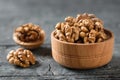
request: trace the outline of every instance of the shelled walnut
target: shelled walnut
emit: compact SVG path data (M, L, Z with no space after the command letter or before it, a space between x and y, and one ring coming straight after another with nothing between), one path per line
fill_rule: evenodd
M41 32L42 30L39 25L31 24L33 23L30 23L22 25L15 30L15 34L19 40L23 41L24 42L32 42L36 41L41 38Z
M29 67L31 65L35 64L35 60L36 62L35 57L30 50L24 50L23 48L19 48L16 50L11 50L7 56L7 59L10 64L16 65L22 67Z
M37 25L30 23L26 23L28 24L24 24L15 29L14 33L13 34L13 40L19 45L27 49L33 49L37 48L44 43L45 37L45 31L42 29L41 28L39 25Z
M59 40L68 42L77 43L75 42L79 43L77 42L84 43L92 43L101 42L107 39L108 39L108 37L106 33L104 32L104 28L102 20L98 18L93 14L89 14L86 13L82 14L78 14L76 18L70 16L66 17L64 22L60 22L56 24L55 29L55 33L54 31L55 38L59 39Z

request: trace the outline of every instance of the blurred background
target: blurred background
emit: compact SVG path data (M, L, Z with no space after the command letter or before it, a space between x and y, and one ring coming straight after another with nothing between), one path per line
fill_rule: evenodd
M50 33L54 30L54 26L55 26L57 22L59 22L63 21L65 17L70 16L74 16L74 17L79 13L84 13L84 12L96 14L95 15L100 18L104 21L104 27L114 32L115 36L116 43L120 43L120 0L0 0L0 45L13 45L15 44L12 39L12 36L14 29L18 27L19 25L30 22L37 24L38 24L45 30L46 34L46 40L45 44L50 44Z

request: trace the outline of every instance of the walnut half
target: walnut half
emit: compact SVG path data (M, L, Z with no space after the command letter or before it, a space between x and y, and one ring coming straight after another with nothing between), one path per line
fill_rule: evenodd
M42 39L41 35L42 36L41 32L42 30L39 25L36 25L32 23L26 23L28 24L24 24L19 27L15 30L15 34L18 39L24 42L34 42L40 39L42 40L41 37Z
M13 39L15 42L16 43L21 46L27 49L33 49L37 48L44 43L45 39L45 31L38 25L31 23L26 23L28 24L24 24L15 29L15 30L13 34Z
M7 56L7 59L10 64L16 65L22 67L29 67L31 65L35 64L36 60L35 57L30 50L24 50L23 48L19 48L16 50L11 50Z
M76 18L70 16L66 17L64 22L60 22L56 24L55 29L54 35L56 39L57 38L59 40L67 42L76 43L93 43L102 42L107 39L108 39L107 35L104 31L104 26L102 20L98 18L93 14L83 13L85 14L78 14Z

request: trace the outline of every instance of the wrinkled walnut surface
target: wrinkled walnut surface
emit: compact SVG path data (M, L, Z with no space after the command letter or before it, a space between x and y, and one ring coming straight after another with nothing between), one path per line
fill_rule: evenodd
M34 42L41 39L42 40L41 38L44 38L40 36L42 36L41 32L42 30L39 25L31 24L33 23L30 23L22 25L15 30L15 35L20 41L27 42Z
M35 64L35 60L36 61L34 56L30 50L25 50L21 48L16 49L18 50L11 50L7 56L7 59L10 64L16 65L22 67L29 67L31 65Z
M55 29L54 35L55 37L56 38L62 41L76 43L94 43L101 42L107 39L108 39L108 38L104 31L104 28L102 20L101 20L94 15L95 14L89 14L86 13L82 14L78 14L76 18L75 18L71 16L69 16L65 18L65 22L60 22L56 24Z

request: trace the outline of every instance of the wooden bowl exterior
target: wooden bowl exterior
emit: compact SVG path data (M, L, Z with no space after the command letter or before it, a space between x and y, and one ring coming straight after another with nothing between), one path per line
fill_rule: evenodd
M74 43L70 43L61 41L55 38L53 34L54 34L54 30L51 34L51 38L52 50L52 55L55 61L62 65L70 68L79 69L87 69L96 68L104 65L111 61L112 57L113 50L114 44L114 38L113 34L109 30L105 30L106 33L110 35L110 38L107 40L103 42L97 43L86 44Z
M40 40L35 41L37 42L24 42L19 40L15 35L15 32L13 35L13 40L19 45L25 48L29 49L33 49L37 48L42 44L43 44L45 37L45 33L42 29L41 33L41 37Z

